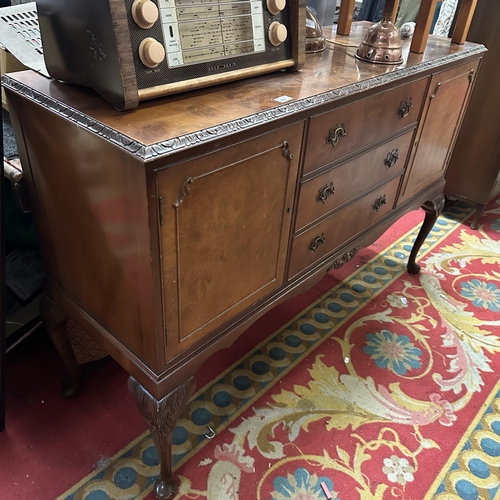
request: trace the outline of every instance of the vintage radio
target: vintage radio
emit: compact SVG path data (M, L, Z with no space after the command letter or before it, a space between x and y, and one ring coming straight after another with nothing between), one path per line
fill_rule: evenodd
M53 78L94 88L118 110L133 109L139 101L283 69L298 70L304 62L305 24L305 0L36 0L45 61L48 71Z

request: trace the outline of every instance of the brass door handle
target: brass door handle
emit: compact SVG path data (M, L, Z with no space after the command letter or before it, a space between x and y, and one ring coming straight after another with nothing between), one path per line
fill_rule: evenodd
M316 252L320 245L325 243L326 239L324 233L321 233L321 235L318 235L310 241L310 244L309 249L313 251L314 252Z
M438 92L442 85L442 82L438 82L433 93L430 97L430 99L434 99L436 96Z
M394 166L398 160L399 158L399 152L398 148L395 148L388 153L384 162L385 165L390 168Z
M386 199L386 195L385 194L377 198L377 199L374 204L373 207L374 210L379 211L381 207L387 203Z
M288 141L284 141L282 144L282 156L286 158L287 158L287 160L291 162L294 158L294 155L291 153L290 148Z
M401 117L405 117L408 116L412 108L413 108L412 103L412 97L407 97L401 101L398 111L398 113Z
M317 202L321 202L324 204L329 196L334 194L335 190L333 180L330 184L326 184L323 188L319 189L318 194L316 200Z
M334 147L337 145L341 138L346 136L346 132L345 123L340 124L342 125L338 125L338 124L334 127L330 128L326 142L330 144Z

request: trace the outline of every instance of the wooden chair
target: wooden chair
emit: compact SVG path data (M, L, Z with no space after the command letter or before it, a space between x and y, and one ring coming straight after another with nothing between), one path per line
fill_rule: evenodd
M417 17L415 31L412 40L410 51L416 53L423 53L427 42L430 29L436 6L438 0L421 0L421 6ZM455 19L452 37L452 42L458 44L462 44L466 41L467 36L477 3L477 0L462 0L459 4ZM355 0L342 0L340 8L337 33L341 35L349 35L351 30L352 20L354 9ZM391 19L394 22L396 18L400 0L385 0L393 3Z

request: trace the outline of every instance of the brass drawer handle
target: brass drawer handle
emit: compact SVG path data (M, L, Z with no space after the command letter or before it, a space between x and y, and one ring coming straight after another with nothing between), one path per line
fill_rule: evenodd
M317 236L311 240L309 248L311 251L316 252L320 245L325 243L326 239L324 233L320 233L322 234Z
M390 168L394 166L395 165L399 158L399 152L398 148L395 148L387 154L387 156L384 162L385 165Z
M407 97L401 101L400 106L398 110L398 114L402 117L404 117L408 116L412 108L413 108L412 103L412 97Z
M346 136L346 132L345 123L342 123L339 127L338 123L335 127L330 128L328 136L326 142L330 144L334 147L337 145L341 138Z
M324 204L329 196L334 194L335 192L334 184L332 181L330 184L326 184L323 188L319 189L318 194L316 200L317 202L321 202Z
M385 194L377 198L377 199L374 204L373 207L374 210L379 211L381 207L387 203L386 199L386 195Z

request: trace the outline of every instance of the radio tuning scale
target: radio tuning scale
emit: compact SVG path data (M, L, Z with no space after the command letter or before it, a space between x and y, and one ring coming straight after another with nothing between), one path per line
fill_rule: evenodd
M304 61L305 23L305 0L103 0L91 2L87 0L38 0L37 5L41 35L47 69L52 77L67 82L90 86L99 92L115 107L121 110L130 109L138 105L139 101L284 69L291 71L299 70Z

